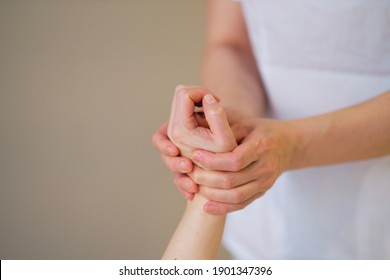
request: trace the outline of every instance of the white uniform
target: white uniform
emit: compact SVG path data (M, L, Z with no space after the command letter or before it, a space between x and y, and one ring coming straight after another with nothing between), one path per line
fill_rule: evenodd
M301 118L335 110L369 99L390 89L390 0L325 0L321 1L303 0L241 0L253 48L270 105L270 116L279 119ZM235 258L244 259L390 259L390 156L370 160L288 172L282 175L268 192L245 209L229 214L223 241Z

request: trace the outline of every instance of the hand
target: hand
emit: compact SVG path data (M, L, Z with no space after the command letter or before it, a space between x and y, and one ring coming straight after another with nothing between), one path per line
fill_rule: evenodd
M236 123L232 128L239 144L238 147L229 153L219 153L215 154L211 152L203 150L197 150L193 152L193 159L196 164L189 176L195 183L199 185L199 193L210 201L206 203L205 208L206 211L213 214L222 214L242 209L256 199L262 196L267 190L271 188L275 181L282 172L288 169L291 162L294 157L299 142L298 136L294 129L288 122L264 119L252 119Z
M198 185L193 182L186 174L193 170L193 164L191 160L187 158L180 156L180 151L172 142L169 138L167 130L168 126L168 122L165 122L153 135L152 142L155 147L161 152L161 158L163 162L172 172L176 174L173 181L178 188L179 192L185 197L191 201L193 197L198 190Z
M227 121L225 112L207 89L198 87L180 86L176 89L172 105L171 116L169 126L166 122L153 134L153 144L162 152L162 159L168 168L172 171L177 174L174 180L175 185L180 186L179 191L188 199L193 199L193 193L198 192L198 187L185 173L191 172L193 168L193 164L188 158L180 157L180 152L191 158L193 148L201 148L217 152L228 151L233 149L236 145L235 139ZM194 111L195 105L203 104L204 116L202 112L198 113ZM168 130L171 140L168 138ZM177 148L173 142L177 144Z
M208 89L194 86L178 86L175 91L175 95L173 99L170 119L167 131L170 139L179 149L181 154L191 159L193 149L202 149L218 153L221 152L231 151L237 145L232 131L229 125L225 111L219 104L218 100L214 97ZM196 109L201 103L203 112L198 113Z

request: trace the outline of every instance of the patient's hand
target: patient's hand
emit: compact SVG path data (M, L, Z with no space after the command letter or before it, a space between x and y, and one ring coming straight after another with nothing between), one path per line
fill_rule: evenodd
M225 111L219 104L218 100L212 94L209 89L193 86L177 86L172 104L171 113L167 131L170 139L179 149L182 156L192 159L192 151L196 149L202 149L217 153L220 152L227 152L233 150L237 145L232 131L228 123ZM199 107L201 104L203 113L196 112L196 107Z
M179 86L176 90L172 105L171 115L167 130L170 139L179 149L183 157L191 158L193 149L202 149L212 153L225 152L229 152L237 146L233 133L229 126L225 112L210 91L204 88L199 87ZM226 215L212 215L204 211L204 206L207 200L204 196L195 194L193 200L187 203L187 206L182 218L168 246L163 255L162 259L215 259L217 255L223 232ZM198 109L194 108L202 105L204 115L197 113Z

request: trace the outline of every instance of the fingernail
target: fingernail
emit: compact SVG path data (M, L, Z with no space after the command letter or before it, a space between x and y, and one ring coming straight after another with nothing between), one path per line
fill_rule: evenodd
M185 190L188 192L190 192L190 184L187 179L184 184Z
M167 149L168 153L170 156L174 156L174 149L172 147L168 146Z
M189 169L187 164L184 160L180 162L179 165L179 170L182 172L189 172Z
M217 102L217 101L211 94L207 94L204 98L205 98L206 103L212 105L212 104L216 104Z
M193 157L194 162L195 161L199 161L197 162L201 161L202 157L201 157L200 153L196 152L194 152Z
M198 192L199 188L198 190L198 185L192 182L188 182L188 190L190 193L194 193Z
M211 213L215 213L217 211L217 207L214 204L210 203L206 203L204 206L205 211Z

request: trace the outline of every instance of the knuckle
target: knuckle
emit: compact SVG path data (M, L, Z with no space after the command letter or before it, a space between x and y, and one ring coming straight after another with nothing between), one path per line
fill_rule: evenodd
M233 190L231 194L231 202L235 204L239 204L241 203L243 199L243 195L241 191L237 189L238 190Z
M181 143L183 139L183 134L180 129L173 129L171 130L170 130L168 135L172 142L179 143Z
M233 177L231 173L224 173L222 176L222 187L225 189L231 189L233 186Z
M208 113L209 115L214 116L223 116L225 113L224 109L222 107L218 106L214 106L214 107L209 108Z
M274 145L274 140L272 136L268 135L261 139L260 143L258 143L258 147L259 147L258 151L261 155L262 154L266 152L271 150Z
M218 149L222 152L229 151L231 151L236 145L235 141L231 141L233 140L226 137L221 139L220 140L218 145L220 148Z
M267 147L269 147L272 143L272 137L271 139L270 135L267 135L263 137L261 141L262 146Z
M233 158L231 162L231 171L235 172L239 171L243 168L244 162L244 160L240 157L237 156L233 157Z
M182 96L187 94L187 90L185 85L178 85L177 87L176 85L175 91L175 95L178 96Z
M200 163L203 168L212 169L214 169L215 163L214 164L214 160L213 158L206 155L205 155L201 157L198 162Z
M201 176L200 172L198 172L195 168L191 174L191 177L193 181L197 184L200 184L201 182Z
M203 186L199 186L199 193L206 198L210 200L213 200L213 197L212 192L210 192L208 187Z
M207 196L208 194L207 187L200 185L199 186L199 194L200 194L205 197L208 198Z
M267 174L272 174L276 172L277 170L277 165L276 161L272 160L270 160L264 165L263 170L263 172Z

